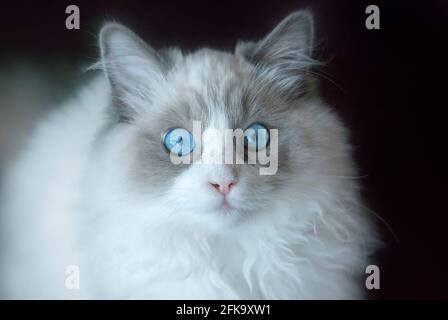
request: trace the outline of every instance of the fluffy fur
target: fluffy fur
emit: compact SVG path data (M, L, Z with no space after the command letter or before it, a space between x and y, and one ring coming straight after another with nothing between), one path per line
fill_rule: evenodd
M265 38L258 42L239 43L234 53L202 49L190 54L182 54L179 49L154 50L125 27L115 24L105 25L100 34L103 67L106 76L100 76L38 126L27 148L8 171L3 184L1 223L2 248L1 271L1 296L11 298L73 298L296 299L363 298L363 273L377 241L370 218L361 203L347 130L335 114L320 98L311 70L315 62L311 57L313 42L312 16L307 12L298 12L289 16ZM261 176L256 165L173 165L161 144L161 135L170 127L191 128L193 119L201 121L204 129L246 128L250 123L261 121L279 130L279 169L274 176ZM218 209L222 197L209 185L209 181L230 178L238 181L227 198L232 208ZM66 290L66 265L79 265L81 290ZM202 141L202 153L207 154L219 145L216 141Z

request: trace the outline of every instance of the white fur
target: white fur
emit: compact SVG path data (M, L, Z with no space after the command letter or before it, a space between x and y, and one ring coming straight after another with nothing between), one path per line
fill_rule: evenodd
M311 126L316 135L314 139L313 160L293 183L278 191L272 201L263 205L246 199L245 192L260 193L264 186L252 186L242 181L229 193L229 203L235 208L227 213L216 210L222 198L207 183L216 179L233 179L233 173L224 165L194 164L175 178L168 191L160 191L156 184L145 196L136 191L129 178L135 145L131 141L141 126L115 124L99 144L97 138L108 123L111 94L109 82L101 76L80 92L79 96L54 113L38 127L26 150L8 171L3 183L1 207L2 260L0 265L1 295L8 298L47 298L244 299L296 299L363 298L364 275L370 253L377 243L374 231L359 198L357 181L351 178L356 172L351 157L346 131L335 115L317 97L302 101L303 112L299 115L292 113L289 120ZM178 92L186 92L185 86L207 98L205 82L214 75L223 83L232 77L226 64L216 66L216 52L187 57L182 62L182 73L174 67L172 72L158 78L150 94L142 87L139 95L126 94L126 98L143 120L155 113ZM67 265L79 265L81 290L68 290L65 285ZM211 115L210 127L227 129L226 117L217 112ZM204 141L203 154L209 154L220 145L215 141ZM238 59L241 70L251 71L248 63ZM146 107L149 95L152 100L153 109ZM221 59L232 62L230 55L220 55ZM165 81L170 83L169 89L162 90Z
M14 298L281 298L362 298L363 279L359 277L367 263L362 241L372 244L370 227L355 206L348 208L335 195L346 180L328 179L328 185L323 175L319 182L313 181L299 194L296 188L273 205L277 214L269 210L235 223L214 217L201 218L206 228L191 219L192 209L187 207L182 211L173 210L172 201L181 201L184 194L187 202L207 207L217 201L200 194L208 192L179 179L171 195L136 202L126 190L125 180L120 184L127 159L116 151L122 149L131 133L119 128L110 137L109 144L102 147L106 152L91 153L92 142L105 120L104 113L109 97L109 88L104 79L99 79L60 111L41 124L28 150L8 173L3 201L2 233L6 232L7 253L2 263L3 296ZM81 266L81 290L66 290L65 285L65 266L73 264ZM195 181L196 170L205 170L194 166L185 173L184 181ZM80 230L84 230L80 240L76 235ZM89 154L102 154L89 159ZM313 190L313 185L318 185L320 189ZM120 159L111 162L112 157Z

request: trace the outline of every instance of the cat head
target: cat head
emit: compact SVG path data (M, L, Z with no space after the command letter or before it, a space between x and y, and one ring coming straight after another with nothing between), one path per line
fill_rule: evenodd
M173 209L209 219L238 219L270 208L274 202L296 183L297 177L311 165L315 151L313 110L308 102L317 96L311 69L316 61L312 58L313 40L313 17L308 11L299 11L288 16L267 36L257 42L240 42L233 53L204 49L186 55L178 49L155 50L128 29L115 23L105 25L100 34L102 64L112 89L111 111L116 125L131 132L126 152L129 162L128 178L138 194L157 196ZM235 154L234 163L226 163L221 156L230 151L225 146L226 129L239 129L243 132L242 149L235 146L231 149ZM248 164L248 155L262 152L269 156L267 163L253 162ZM176 156L179 161L188 157L189 163L175 163ZM273 169L266 174L261 174L260 168ZM206 162L205 158L219 161ZM237 158L245 163L235 163Z

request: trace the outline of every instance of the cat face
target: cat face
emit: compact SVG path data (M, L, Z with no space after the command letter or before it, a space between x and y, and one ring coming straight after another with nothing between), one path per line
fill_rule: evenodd
M307 70L313 62L310 56L312 43L312 17L307 13L299 12L289 16L265 38L258 42L238 44L234 54L205 49L184 56L177 48L156 52L129 30L119 25L111 24L104 27L100 36L104 69L111 83L113 94L113 111L117 121L132 128L131 170L128 177L140 192L158 194L173 208L209 217L220 216L233 220L268 207L294 183L294 179L309 164L312 151L309 128L306 123L307 111L303 105L312 90ZM244 134L239 149L237 144L229 149L226 138L230 129L239 129ZM268 163L248 162L248 154L256 155L262 152L268 156ZM173 155L180 160L188 158L188 163L173 163ZM224 158L228 152L233 152L231 163L226 162ZM263 169L270 169L268 174L261 174ZM260 136L265 133L262 146ZM237 158L242 159L242 163L236 163Z

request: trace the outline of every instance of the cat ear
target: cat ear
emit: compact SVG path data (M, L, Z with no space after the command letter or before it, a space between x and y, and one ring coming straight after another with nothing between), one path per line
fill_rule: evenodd
M129 120L133 118L139 109L143 105L147 104L156 88L164 79L163 65L162 61L155 50L149 46L133 32L120 24L114 23L108 23L101 29L100 34L101 62L105 73L111 84L112 90L114 108L119 119L122 120Z
M236 48L236 53L243 56L256 65L258 71L269 80L275 81L278 86L287 93L297 95L306 83L306 77L308 69L317 62L312 58L314 31L313 15L308 10L303 10L292 13L288 16L270 33L263 39L257 42L247 43L239 43Z

